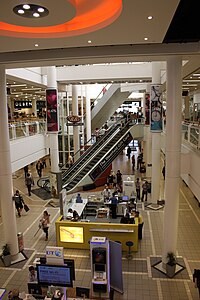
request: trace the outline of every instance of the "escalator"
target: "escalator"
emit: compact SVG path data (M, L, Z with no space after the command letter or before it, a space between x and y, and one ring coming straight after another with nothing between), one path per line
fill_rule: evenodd
M97 144L93 150L88 153L84 154L82 159L80 158L74 165L71 171L70 167L69 171L64 173L62 177L63 185L67 192L71 192L77 187L84 186L84 185L93 183L107 168L112 162L119 154L128 144L133 138L139 138L143 136L143 125L141 124L130 125L128 122L123 128L117 127L111 135L107 137L107 135L100 140Z

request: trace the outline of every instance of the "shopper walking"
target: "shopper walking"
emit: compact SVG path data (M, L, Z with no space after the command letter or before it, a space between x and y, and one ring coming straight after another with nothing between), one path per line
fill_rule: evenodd
M145 181L142 186L142 198L141 200L143 203L144 199L144 195L145 197L145 201L147 201L148 189L148 181Z
M127 149L127 154L125 154L129 157L127 158L130 159L131 151L131 149L129 145Z
M18 216L21 217L21 212L23 208L24 201L22 196L19 192L19 190L16 190L16 191L13 198L15 202L15 206L18 213Z
M38 162L36 164L36 169L39 177L41 178L42 174L43 165L41 161L39 159Z
M139 179L138 177L135 183L136 191L136 199L139 200L140 200L140 188L141 184Z
M32 177L30 173L27 173L27 175L25 179L25 183L27 187L28 191L28 195L31 196L31 187L33 183L33 181Z
M49 240L48 239L48 233L50 221L50 216L47 211L46 209L43 213L43 218L40 220L41 226L45 234L45 241Z
M24 173L25 179L28 173L28 165L24 166Z

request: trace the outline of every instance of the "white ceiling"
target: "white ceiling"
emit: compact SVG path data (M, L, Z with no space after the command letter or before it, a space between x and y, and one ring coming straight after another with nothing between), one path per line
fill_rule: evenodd
M56 24L60 24L67 21L73 17L75 13L73 5L73 0L30 0L26 2L25 0L1 0L0 19L0 65L3 64L6 68L57 65L85 64L111 62L146 61L159 61L166 60L167 56L175 54L181 55L183 59L187 59L188 63L183 69L183 78L189 78L188 76L199 69L200 55L200 48L199 43L173 44L162 44L163 40L179 3L179 0L123 0L123 8L121 14L113 23L106 27L86 34L59 38L37 38L31 35L26 38L5 36L5 32L1 30L1 22L22 26L51 26ZM44 6L49 10L49 15L41 19L28 19L18 16L13 13L13 7L20 3L36 4ZM86 8L103 0L82 0ZM153 20L148 20L149 15L153 16ZM91 40L92 44L88 44L88 40ZM143 39L147 37L147 42ZM38 47L34 46L38 43Z

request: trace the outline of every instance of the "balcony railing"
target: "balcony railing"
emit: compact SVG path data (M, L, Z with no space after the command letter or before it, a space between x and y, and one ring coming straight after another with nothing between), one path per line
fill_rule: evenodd
M200 149L200 126L192 124L193 123L183 123L182 126L183 135L184 139L188 142L194 147L198 149Z
M46 122L42 120L40 121L25 121L9 123L9 136L10 140L14 140L19 138L26 137L38 134L45 133L46 131Z

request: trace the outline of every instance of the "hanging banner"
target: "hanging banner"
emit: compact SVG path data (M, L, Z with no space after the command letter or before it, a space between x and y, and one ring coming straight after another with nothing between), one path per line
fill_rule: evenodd
M57 94L57 90L55 89L47 89L46 92L46 97L47 115L47 131L50 132L57 132L59 127L58 124L58 111Z
M151 131L156 132L160 132L163 130L162 111L162 98L161 85L157 85L151 85L150 99L151 107L151 117L150 122L151 120L150 129Z
M145 125L150 125L150 95L149 93L145 93Z

